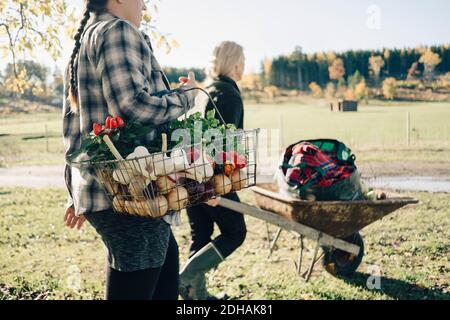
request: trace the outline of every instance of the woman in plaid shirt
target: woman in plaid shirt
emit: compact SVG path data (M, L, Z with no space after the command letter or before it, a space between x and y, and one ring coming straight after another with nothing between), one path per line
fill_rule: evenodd
M146 138L148 143L154 139L159 127L179 117L194 106L195 95L193 91L174 94L162 97L151 96L156 92L169 89L169 84L158 62L154 57L149 37L138 29L142 18L142 11L146 9L143 0L86 0L86 10L75 38L75 47L66 71L65 92L65 101L63 111L63 128L66 157L79 148L81 140L91 132L93 123L100 123L109 115L115 117L120 116L127 121L135 120L154 129ZM69 194L65 220L68 228L81 227L86 218L101 237L107 249L109 266L107 272L106 299L178 299L178 247L170 228L177 215L161 219L155 219L118 215L112 212L110 201L93 173L86 169L77 168L66 165L65 176ZM191 72L185 89L196 87L195 77Z

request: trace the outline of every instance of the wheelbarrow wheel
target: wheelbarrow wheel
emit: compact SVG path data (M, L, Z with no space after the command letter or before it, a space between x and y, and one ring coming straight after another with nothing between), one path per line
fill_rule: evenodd
M334 276L338 277L341 276L348 276L354 273L360 265L364 255L364 242L362 236L358 233L356 233L342 240L346 241L359 246L361 248L359 253L357 256L343 251L338 249L323 248L324 252L324 257L322 263L325 270Z

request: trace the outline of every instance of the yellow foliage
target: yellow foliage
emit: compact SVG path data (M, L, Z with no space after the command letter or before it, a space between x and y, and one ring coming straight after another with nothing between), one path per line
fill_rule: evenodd
M334 80L338 80L342 79L345 74L345 70L344 63L342 59L338 58L339 59L334 60L329 68L329 73L330 79Z
M274 99L278 96L280 95L280 91L278 87L274 86L269 86L264 88L264 91L269 98L273 100Z
M369 91L366 84L365 80L362 80L361 82L356 85L354 91L354 95L355 99L359 101L362 100L367 99L368 95L369 95Z
M349 88L345 91L344 95L343 95L345 100L355 100L354 90L350 88Z
M23 69L19 71L17 77L12 76L7 78L5 81L5 87L6 91L22 94L27 90L31 88L32 86L31 82L27 79L27 71L24 67Z
M323 97L323 91L321 87L315 82L313 82L309 84L309 87L312 92L312 96L315 98L319 98Z
M326 87L325 91L325 95L327 99L330 99L335 97L336 93L336 87L334 83L330 82L329 82Z
M384 67L385 63L382 56L371 56L369 59L369 67L372 71L376 79L377 78L378 78L380 74L382 68Z
M396 94L397 84L397 80L394 78L391 77L384 80L383 83L382 89L384 97L387 99L392 100L395 98Z
M240 84L241 88L245 90L255 91L256 90L261 90L262 86L261 83L261 79L259 74L245 74L240 82Z
M428 66L432 66L433 67L437 65L442 61L439 55L439 54L432 52L429 48L428 50L424 52L420 58L419 62L420 62Z

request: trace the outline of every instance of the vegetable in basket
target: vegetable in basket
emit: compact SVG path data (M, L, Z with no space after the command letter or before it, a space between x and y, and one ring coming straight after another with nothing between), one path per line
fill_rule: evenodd
M68 156L69 162L74 162L81 154L87 154L91 162L115 160L116 158L107 145L104 140L104 136L108 136L109 138L121 154L127 155L132 154L135 150L135 148L141 145L143 138L151 132L152 128L144 126L137 122L131 121L125 123L121 117L114 117L108 116L104 125L96 123L93 124L93 130L82 141L79 150ZM152 152L158 151L156 146L147 146L147 149Z

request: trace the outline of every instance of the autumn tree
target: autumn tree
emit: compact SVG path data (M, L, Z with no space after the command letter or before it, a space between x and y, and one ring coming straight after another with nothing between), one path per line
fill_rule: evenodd
M433 51L429 49L424 52L420 58L419 62L423 64L424 66L424 76L425 80L431 81L433 79L436 66L440 64L442 60L438 54L433 52Z
M418 73L418 68L419 64L417 61L412 64L410 69L408 71L407 80L411 80L415 79L415 78Z
M340 81L344 76L345 74L345 69L344 62L341 58L338 58L334 60L328 70L329 70L329 78L332 80Z
M321 87L315 82L313 82L309 84L309 88L312 92L312 96L315 98L322 98L323 96L323 91Z
M262 82L264 87L269 85L270 83L270 78L272 70L272 60L266 57L263 62L262 65Z
M54 1L50 0L2 0L0 3L0 51L3 59L10 61L14 77L17 81L17 91L21 91L28 76L26 69L18 67L18 56L25 56L33 58L35 53L39 51L46 51L55 61L61 54L62 49L60 40L65 32L70 32L70 27L74 25L74 10L70 11L67 1L63 0Z
M393 100L395 98L396 94L397 86L397 82L395 78L394 78L391 77L384 80L383 83L382 89L384 97L389 100Z
M376 84L378 87L380 76L381 71L385 64L385 63L382 56L371 56L369 59L369 67L375 82L375 86Z
M19 67L18 62L22 57L35 58L35 54L39 52L46 52L55 60L61 57L63 49L61 45L61 38L66 37L73 38L79 23L80 17L76 15L76 11L71 1L67 0L0 0L0 54L3 60L10 61L14 77L6 79L7 87L21 94L31 85L27 84L28 74L26 67ZM143 18L142 29L151 34L157 46L166 46L167 50L177 46L176 42L160 32L152 23L150 14L146 12ZM146 5L153 12L157 11L157 1L152 1L152 5Z
M19 72L22 84L20 92L23 96L30 99L39 94L40 95L47 93L47 83L49 71L47 67L41 64L31 60L24 61L18 61L15 66L11 63L8 64L5 70L5 79L10 85L8 92L16 92L17 86L16 76L14 69Z

